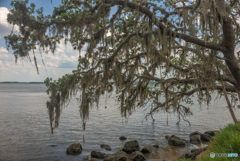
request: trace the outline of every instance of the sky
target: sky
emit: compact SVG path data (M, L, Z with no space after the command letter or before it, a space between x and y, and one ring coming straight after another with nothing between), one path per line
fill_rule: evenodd
M65 45L63 42L57 46L56 51L54 55L49 52L48 54L44 53L40 53L36 51L36 55L39 68L39 73L38 75L34 64L29 62L29 60L25 60L19 59L17 63L15 63L15 59L13 54L7 50L5 43L4 36L9 35L12 29L12 25L8 24L7 20L7 15L12 7L10 4L12 0L0 0L0 81L16 81L31 82L33 81L38 82L42 82L48 77L55 79L59 78L63 75L71 72L71 71L76 69L78 60L79 52L73 50L70 44ZM61 0L52 0L52 4L50 0L29 0L29 3L35 3L37 8L43 7L44 11L44 14L51 14L55 6L59 6ZM46 67L46 71L42 61L42 57Z

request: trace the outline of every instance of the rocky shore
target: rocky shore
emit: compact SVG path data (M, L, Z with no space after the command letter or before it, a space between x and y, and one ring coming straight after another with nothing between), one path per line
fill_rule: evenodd
M126 136L120 136L119 140L124 141L124 146L114 153L108 154L98 151L92 151L89 157L85 158L85 161L96 161L100 160L107 161L125 161L128 159L127 158L133 161L145 161L146 159L145 155L151 153L153 148L159 148L158 144L149 145L145 145L141 148L137 140L132 140L128 141ZM187 145L192 144L198 145L204 143L210 142L213 138L217 132L218 131L207 131L203 133L201 133L197 131L193 132L189 135L189 140L181 138L177 136L173 135L169 136L165 136L169 145L179 147L185 148ZM202 148L198 149L193 149L179 157L178 159L187 158L192 160L196 159L196 158L199 154L207 149L207 147ZM69 155L76 155L81 154L82 150L82 145L79 143L75 144L71 144L68 149L67 147L66 153ZM109 145L105 144L101 144L100 147L108 151L111 151L112 149Z

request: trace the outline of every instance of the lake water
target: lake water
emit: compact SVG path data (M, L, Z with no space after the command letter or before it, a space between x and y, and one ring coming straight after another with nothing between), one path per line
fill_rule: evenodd
M82 131L81 120L79 115L78 102L74 97L63 110L59 128L55 130L53 135L50 134L50 127L46 104L48 97L46 93L46 87L42 84L0 84L0 160L8 161L17 160L83 160L83 158L89 156L92 150L102 151L108 153L113 153L123 146L125 143L119 140L119 136L124 135L130 140L137 139L141 147L145 145L157 143L161 146L158 150L153 148L152 154L146 156L149 160L158 158L160 160L172 160L190 149L196 147L193 145L189 145L185 148L176 148L168 145L164 136L174 134L189 140L188 134L197 130L201 132L209 130L217 130L232 122L232 119L228 111L225 99L223 98L212 101L209 107L202 105L196 104L192 106L193 116L187 118L191 123L191 127L185 122L181 122L179 127L175 124L178 120L176 114L168 115L168 125L167 122L167 114L161 112L154 115L155 119L154 125L150 119L146 120L144 118L146 111L141 108L137 109L127 120L122 118L120 114L119 107L113 96L109 97L103 97L100 102L99 108L93 108L90 112L90 117L87 123L86 130ZM66 150L69 145L76 142L80 142L83 147L83 151L80 155L74 156L66 155ZM110 145L113 150L109 152L99 148L102 143ZM240 117L240 110L235 110L238 119Z

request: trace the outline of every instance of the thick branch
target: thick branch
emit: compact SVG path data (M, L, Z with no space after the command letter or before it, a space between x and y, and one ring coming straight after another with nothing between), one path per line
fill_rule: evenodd
M137 10L149 17L149 18L161 31L162 33L165 29L166 31L168 36L170 36L174 37L174 31L171 31L171 29L167 27L164 26L164 24L160 23L156 17L154 13L152 13L149 9L139 5L135 3L128 2L127 5L129 8ZM175 37L185 40L187 42L193 43L207 48L215 50L222 51L224 50L224 47L222 45L211 42L207 42L202 40L195 37L190 36L185 34L179 33L175 33ZM124 1L120 0L116 0L115 3L116 5L120 5L124 7L125 5ZM113 1L107 0L106 1L107 3L111 3Z

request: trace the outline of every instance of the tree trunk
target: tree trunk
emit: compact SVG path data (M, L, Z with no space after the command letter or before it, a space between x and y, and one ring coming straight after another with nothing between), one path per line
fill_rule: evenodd
M224 95L226 99L228 106L228 108L234 122L237 123L238 121L235 115L233 110L229 99L224 85L223 83L223 87Z
M228 97L225 86L223 80L222 75L221 77L220 72L218 66L216 66L218 73L218 75L220 78L223 89L224 95L228 105L228 108L234 122L237 123L238 121L236 117L232 108L232 106Z
M235 88L239 95L240 87L240 66L238 61L235 55L234 56L235 48L235 38L233 25L232 20L229 16L229 15L226 11L226 5L224 0L219 0L217 4L218 9L219 13L219 18L223 20L222 28L223 30L223 40L222 45L224 46L223 55L224 53L225 62L229 69L236 82ZM224 93L228 106L228 108L232 117L234 121L234 122L238 122L235 115L230 102L228 98L224 83L222 77L220 76L220 72L217 66L218 73L220 77L223 88Z

